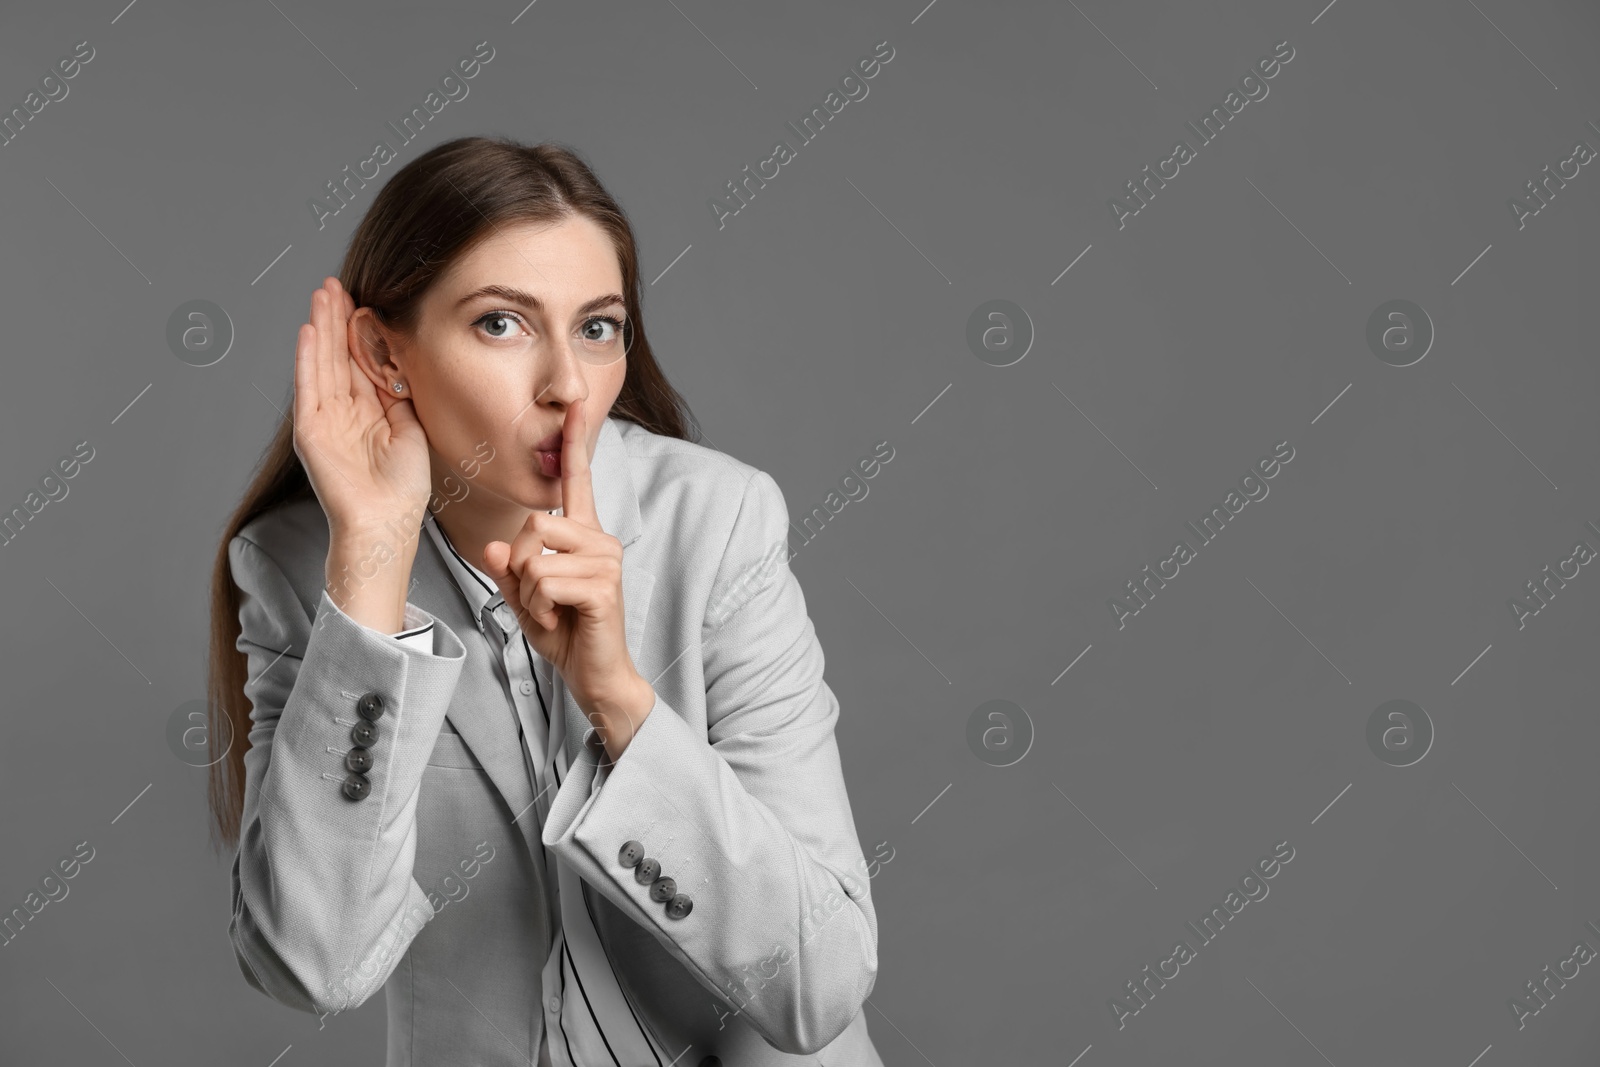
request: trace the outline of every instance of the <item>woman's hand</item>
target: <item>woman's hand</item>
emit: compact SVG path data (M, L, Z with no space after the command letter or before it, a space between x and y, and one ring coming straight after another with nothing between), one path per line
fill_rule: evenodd
M337 280L330 276L312 296L310 322L299 327L296 356L294 404L294 448L327 515L333 538L386 530L389 523L419 522L432 488L427 440L410 400L391 397L376 388L356 364L350 352L348 326L356 305Z
M636 670L626 644L622 578L623 547L616 537L604 531L595 508L587 442L587 419L580 403L569 406L564 423L562 449L562 516L535 510L513 542L491 541L484 549L485 572L496 580L506 603L512 607L532 648L554 666L583 710L596 718L601 738L614 761L654 706L654 690Z

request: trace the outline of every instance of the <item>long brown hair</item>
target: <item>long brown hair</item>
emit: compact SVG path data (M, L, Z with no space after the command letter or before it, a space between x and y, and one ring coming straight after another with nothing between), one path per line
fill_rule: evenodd
M623 210L574 151L555 142L527 146L509 139L471 136L442 143L401 168L378 193L350 240L338 277L358 307L371 307L382 322L403 335L415 333L422 297L434 280L482 237L509 223L558 221L575 215L591 219L611 236L621 270L626 309L624 337L627 364L620 392L609 413L657 434L690 440L691 413L654 360L644 329L637 249L632 228ZM242 527L271 508L316 495L294 449L292 414L284 415L242 499L224 527L213 567L207 693L211 761L208 788L213 844L237 847L244 804L245 762L252 710L244 691L249 660L236 646L240 633L240 591L231 574L228 546Z

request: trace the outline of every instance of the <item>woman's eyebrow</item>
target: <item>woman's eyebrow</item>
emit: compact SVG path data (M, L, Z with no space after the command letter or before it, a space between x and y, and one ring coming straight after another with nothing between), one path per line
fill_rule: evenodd
M539 312L544 311L544 304L537 296L515 287L496 284L488 284L480 287L463 296L457 303L458 308L476 299L487 296L497 297L526 307ZM576 309L579 314L587 313L615 304L626 304L621 295L616 293L609 293L590 299Z

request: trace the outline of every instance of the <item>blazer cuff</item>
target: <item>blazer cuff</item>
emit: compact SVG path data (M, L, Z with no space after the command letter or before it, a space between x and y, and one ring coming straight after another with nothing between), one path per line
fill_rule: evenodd
M407 621L419 620L428 628L420 637L403 640L358 622L343 611L323 588L311 629L322 635L310 643L296 682L304 702L281 715L274 732L272 754L263 785L263 797L279 807L287 806L287 793L319 782L314 790L333 803L332 812L321 820L325 833L346 823L363 826L376 810L389 812L415 801L415 791L466 659L465 646L429 613L407 604ZM377 693L386 703L372 748L376 763L368 775L374 796L356 804L343 801L338 781L345 769L332 752L345 752L353 745L350 730L357 720L357 702L368 692Z
M747 1019L769 1039L798 1045L825 1031L838 1035L861 1004L847 1003L865 969L876 967L874 951L865 938L860 907L868 891L863 881L841 888L835 874L807 854L770 810L751 795L709 741L657 694L656 703L608 774L604 790L594 790L597 744L572 766L555 798L541 835L543 844L661 943L705 988L727 1002L738 999ZM635 840L692 903L690 913L675 919L620 859L619 851ZM764 995L742 1003L754 990L743 983L760 967Z
M586 752L571 768L553 800L540 837L544 844L639 925L645 926L708 989L727 995L732 972L712 974L706 967L732 960L756 962L778 941L795 941L775 915L748 944L739 944L747 930L733 913L749 915L750 901L767 901L776 906L795 889L746 873L761 864L755 853L741 855L739 829L767 842L788 837L777 818L750 797L728 763L659 695L619 759L610 764L591 727L586 735ZM617 856L626 841L637 841L694 905L684 918L669 918L666 902L658 902ZM605 790L594 787L605 768ZM795 875L790 872L775 881L788 884Z
M405 605L402 631L391 636L409 646L433 654L438 654L434 641L435 621L431 615L408 601Z

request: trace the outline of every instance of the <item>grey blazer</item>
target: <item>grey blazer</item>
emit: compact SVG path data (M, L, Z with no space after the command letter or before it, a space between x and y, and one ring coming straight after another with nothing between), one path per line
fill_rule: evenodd
M244 592L238 648L248 655L252 711L240 845L233 865L231 938L244 979L277 1002L325 1016L361 1004L382 985L387 1004L388 1067L530 1064L543 1025L540 980L558 913L546 896L540 841L580 876L595 926L629 999L679 1067L717 1056L728 1067L824 1062L827 1067L882 1067L862 1010L877 976L877 920L833 733L840 706L823 678L824 656L787 557L788 514L782 491L767 473L713 450L608 417L590 463L601 525L624 544L625 637L634 662L659 697L647 719L591 798L598 755L589 722L556 673L551 716L564 715L569 768L542 828L526 813L535 798L494 650L427 534L420 534L409 602L436 623L431 655L358 623L335 607L323 586L329 528L314 497L280 507L248 523L228 546L233 577ZM373 693L383 702L365 799L348 800L340 786L359 703ZM627 841L639 841L694 901L686 917L671 919L618 856Z

